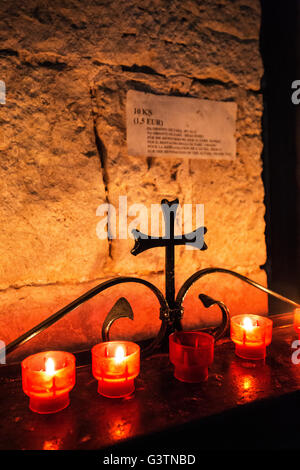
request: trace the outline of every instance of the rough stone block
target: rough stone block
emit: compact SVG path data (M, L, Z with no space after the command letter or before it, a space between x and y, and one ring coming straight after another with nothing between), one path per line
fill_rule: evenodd
M133 240L98 240L96 233L99 217L96 212L98 205L109 202L117 206L120 194L128 196L128 203L158 204L162 198L179 198L181 203L204 204L208 250L204 252L176 249L176 288L197 269L215 265L236 270L266 284L266 274L260 267L266 260L261 150L261 130L262 100L259 92L262 66L259 50L260 7L258 0L218 1L145 0L142 4L136 0L127 2L98 0L37 2L1 2L0 13L2 20L0 54L2 67L0 79L5 81L7 90L6 105L0 105L0 196L1 200L0 265L0 338L8 342L45 318L98 282L120 274L142 276L163 288L164 250L159 249L133 257L130 253ZM235 101L238 105L237 128L237 158L233 161L163 159L132 157L126 153L126 93L129 89L205 99ZM101 322L119 295L125 295L133 305L136 322L124 320L114 327L113 336L139 339L153 335L159 329L158 306L150 295L139 287L115 288L114 295L104 294L83 306L33 340L17 354L48 348L78 349L88 347L100 339ZM222 276L201 280L200 291L227 302L232 312L267 313L267 296ZM219 319L217 310L207 315L194 292L187 295L184 322L185 328L198 327Z

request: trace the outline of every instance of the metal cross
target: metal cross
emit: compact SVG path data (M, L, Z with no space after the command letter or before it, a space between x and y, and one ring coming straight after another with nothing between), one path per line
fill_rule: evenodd
M166 232L164 236L160 237L154 237L145 234L136 229L132 230L135 240L135 244L131 252L134 256L147 250L158 247L165 247L165 292L166 298L170 311L170 315L172 318L172 310L174 313L174 320L178 319L178 306L175 300L175 277L174 262L175 246L184 245L191 245L201 250L206 250L207 247L204 241L204 235L207 231L206 227L200 227L194 231L184 235L175 235L174 230L177 208L178 210L179 200L177 199L170 201L163 199L161 202L162 210L165 222Z
M299 304L281 295L234 271L222 268L207 268L197 271L186 280L179 290L175 299L174 252L175 246L189 244L201 250L206 250L207 246L204 242L204 235L207 231L205 227L201 227L191 233L175 237L174 228L176 213L179 203L178 199L170 202L164 199L161 203L166 225L166 234L162 237L152 237L133 229L135 245L131 252L134 255L155 247L165 247L166 253L165 260L166 296L155 286L150 282L140 278L124 276L111 279L101 283L91 289L14 340L5 348L5 344L0 342L0 364L5 362L5 355L10 353L52 325L79 306L107 289L120 284L131 283L137 283L150 289L159 302L162 322L158 334L150 344L142 350L145 355L164 347L168 341L168 335L175 330L182 330L181 319L183 311L182 304L187 293L193 284L205 275L216 273L224 273L235 277L276 298L288 303L294 307L300 308ZM133 319L133 312L130 305L126 299L121 298L116 303L107 316L103 324L102 336L104 341L109 341L109 329L115 320L125 317ZM222 325L207 330L216 340L225 335L230 321L229 311L224 304L200 293L199 297L205 308L209 308L213 305L218 305L222 312Z

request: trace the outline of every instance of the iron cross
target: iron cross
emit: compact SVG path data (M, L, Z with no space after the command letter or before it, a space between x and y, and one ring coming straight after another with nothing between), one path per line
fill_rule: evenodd
M161 237L153 237L145 234L136 229L132 230L135 240L135 244L131 252L134 256L147 250L157 247L165 247L165 288L166 300L170 309L176 309L175 294L175 273L174 266L175 262L174 257L174 247L180 245L191 245L201 250L206 250L207 247L204 241L204 235L207 231L206 227L200 227L194 231L184 235L179 235L175 236L174 230L177 208L178 210L179 200L177 199L170 201L163 199L161 203L166 229L165 235Z

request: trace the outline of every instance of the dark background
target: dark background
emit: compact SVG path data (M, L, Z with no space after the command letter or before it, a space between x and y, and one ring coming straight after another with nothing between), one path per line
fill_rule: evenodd
M291 85L294 80L300 79L300 58L299 54L300 44L299 20L300 0L279 1L261 0L262 17L260 43L265 72L262 81L262 89L264 102L263 133L264 146L263 155L263 177L265 188L266 222L267 262L265 267L268 277L269 288L300 302L300 252L299 248L300 218L300 203L300 194L299 190L300 182L300 147L299 134L297 130L300 123L300 105L294 105L291 100L292 90ZM291 310L284 303L269 298L269 313L277 313Z

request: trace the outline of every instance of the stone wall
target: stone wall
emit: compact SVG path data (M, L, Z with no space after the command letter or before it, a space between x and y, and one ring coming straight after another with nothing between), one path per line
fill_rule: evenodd
M0 3L1 31L0 49L1 75L7 86L6 105L0 105L0 176L1 180L0 283L0 338L9 342L99 282L118 275L139 275L163 289L164 249L159 249L132 257L132 240L99 240L96 235L96 209L103 201L118 205L119 195L128 195L128 203L159 203L161 199L179 197L181 203L203 203L205 207L206 242L209 248L206 252L188 251L179 247L176 254L176 288L190 275L202 267L217 266L233 269L266 285L266 274L260 267L265 261L264 214L261 153L262 149L261 130L262 101L260 81L263 72L259 49L260 8L258 0L173 0L136 0L36 1L7 0ZM237 155L234 161L141 158L128 155L126 145L126 92L130 89L180 96L236 102L238 106L237 129ZM155 334L159 326L157 303L144 287L117 288L92 300L23 347L17 354L49 347L73 350L89 346L99 340L103 318L120 295L125 295L131 303L135 314L135 322L123 319L114 328L113 337L143 338ZM218 321L220 315L213 311L208 315L199 304L197 293L203 292L228 303L232 312L267 313L267 300L265 295L222 274L203 278L185 300L184 327L195 327Z

